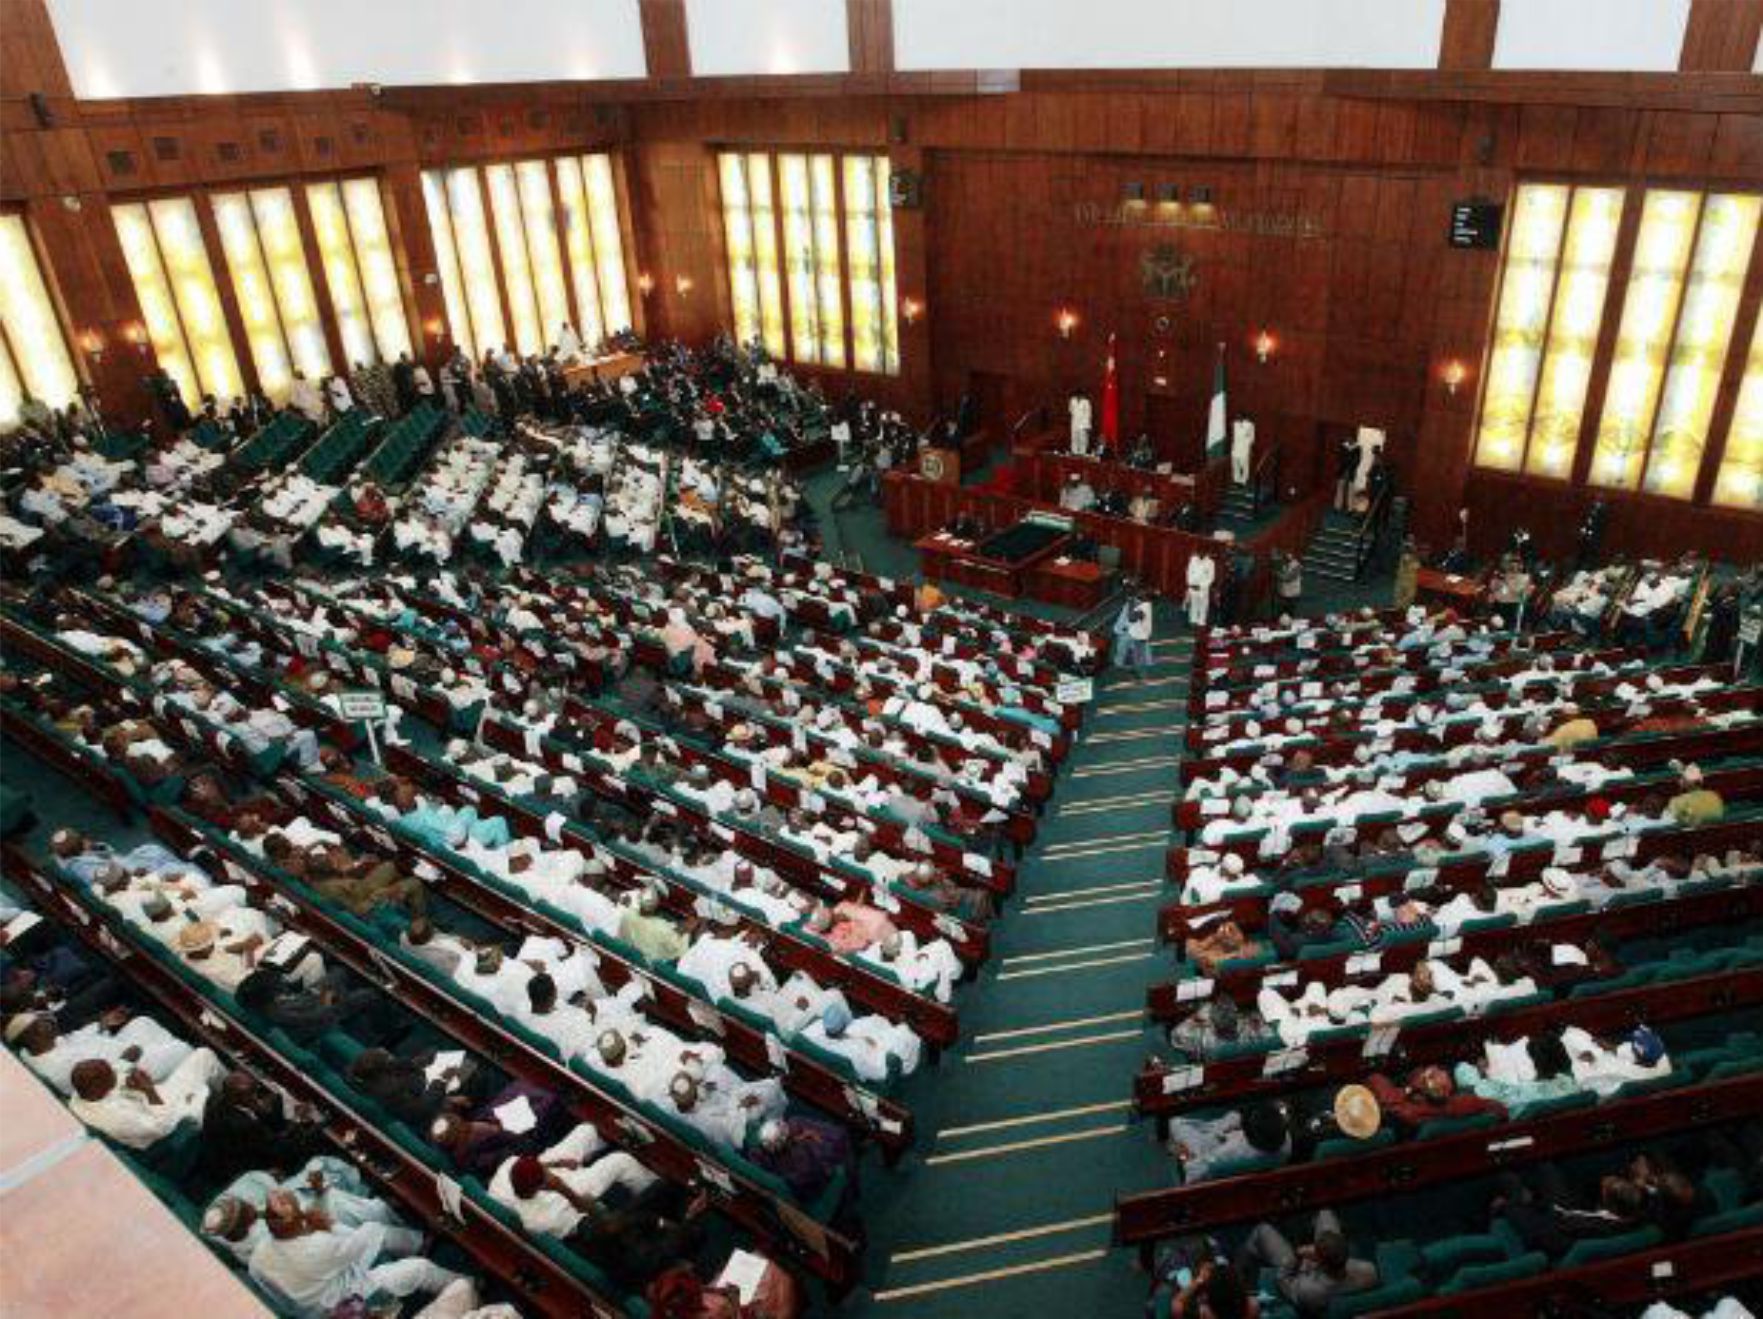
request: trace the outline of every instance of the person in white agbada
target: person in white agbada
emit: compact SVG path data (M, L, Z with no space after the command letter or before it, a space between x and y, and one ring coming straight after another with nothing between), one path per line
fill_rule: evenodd
M314 424L322 423L325 413L324 398L318 383L308 379L301 371L296 371L290 387L289 406Z
M1217 570L1215 561L1208 554L1193 554L1188 560L1185 577L1186 587L1185 601L1190 624L1196 628L1205 626L1208 618L1211 594Z
M304 1210L292 1193L279 1189L269 1195L265 1214L270 1235L253 1250L249 1265L251 1278L302 1316L324 1316L352 1297L388 1295L400 1298L442 1290L462 1276L415 1254L424 1239L419 1231L375 1222L349 1228L335 1227L323 1212Z
M172 1035L155 1020L142 1016L122 1019L126 1014L109 1014L75 1030L61 1034L51 1013L24 1011L7 1023L5 1037L31 1069L63 1095L72 1094L72 1074L77 1064L94 1059L109 1063L115 1069L140 1068L156 1082L164 1081L192 1052L191 1046Z
M81 1061L72 1071L71 1082L75 1097L69 1103L69 1110L82 1122L130 1149L147 1150L187 1120L200 1126L210 1091L226 1070L211 1049L196 1049L160 1083L137 1067L123 1074L102 1059Z
M270 1195L279 1190L293 1194L304 1207L321 1209L338 1227L351 1228L370 1222L398 1225L397 1217L385 1201L369 1194L358 1170L338 1157L315 1155L293 1176L280 1180L270 1170L249 1170L233 1180L207 1207L200 1227L204 1237L246 1267L253 1253L270 1235L263 1213Z
M1083 393L1071 394L1068 404L1070 424L1070 450L1074 455L1087 456L1088 452L1093 413L1091 402Z
M1236 484L1247 484L1250 478L1252 454L1255 441L1255 426L1252 420L1240 417L1232 426L1231 448L1232 478Z
M527 1233L563 1239L575 1231L591 1204L620 1187L635 1196L654 1184L658 1177L626 1151L605 1152L605 1143L591 1124L584 1123L540 1156L513 1156L501 1162L488 1186L490 1196L516 1213Z
M578 361L585 355L583 341L575 329L568 321L560 324L556 346L559 358L566 363Z

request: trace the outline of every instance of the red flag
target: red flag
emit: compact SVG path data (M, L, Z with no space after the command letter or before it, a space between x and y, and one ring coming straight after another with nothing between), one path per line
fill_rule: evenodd
M1104 441L1112 445L1118 443L1119 413L1119 387L1116 356L1116 336L1110 333L1102 392L1100 434Z

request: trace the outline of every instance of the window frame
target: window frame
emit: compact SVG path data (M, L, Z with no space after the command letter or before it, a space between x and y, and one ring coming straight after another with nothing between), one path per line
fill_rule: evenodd
M1686 496L1646 490L1645 473L1653 457L1660 400L1655 400L1636 486L1599 485L1591 479L1591 467L1603 418L1642 217L1649 192L1689 191L1698 197L1696 224L1682 276L1688 285L1708 199L1720 194L1763 195L1756 179L1641 177L1553 173L1514 176L1506 198L1506 220L1484 323L1476 401L1469 418L1464 460L1469 478L1533 483L1623 501L1650 501L1670 508L1706 508L1743 516L1753 511L1713 502L1745 373L1749 333L1763 314L1763 223L1758 226L1736 304L1697 473ZM1541 394L1547 361L1547 330L1553 319L1574 199L1580 189L1613 188L1623 192L1623 204L1603 299L1603 308L1568 474L1559 477L1528 470L1535 410ZM1512 232L1511 225L1520 189L1533 184L1568 188L1568 210L1557 245L1543 348L1525 422L1524 446L1515 468L1505 469L1477 461ZM1681 325L1683 294L1674 310L1658 389L1662 397Z
M772 354L783 362L810 371L896 380L904 372L904 355L899 340L898 291L882 290L884 337L880 354L882 369L858 367L855 340L850 243L851 216L846 199L846 160L856 157L886 161L890 178L895 169L887 147L802 143L714 141L708 144L715 181L722 274L728 291L727 324L735 334L734 279L728 242L729 208L722 181L722 157L730 155L741 157L743 181L748 194L743 216L750 225L754 219L751 156L767 158L782 339L786 351ZM822 251L815 207L814 158L830 157L838 269L838 341L842 346L842 363L830 363L819 355L827 334L821 325L820 271L811 267L806 277L815 305L809 310L817 356L804 358L796 350L797 295L791 286L784 197L783 162L786 157L801 157L808 191L805 219L816 256ZM882 225L879 210L873 218L877 245L876 280L886 272L898 273L897 252L882 253L883 229L889 242L896 236L892 224ZM754 255L761 331L763 335L765 274ZM895 329L891 352L884 336L888 323ZM884 313L890 304L895 310L891 317Z

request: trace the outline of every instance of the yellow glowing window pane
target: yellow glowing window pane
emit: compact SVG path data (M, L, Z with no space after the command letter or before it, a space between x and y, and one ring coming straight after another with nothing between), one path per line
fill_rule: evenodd
M785 320L777 225L777 212L773 195L773 175L771 157L764 153L751 153L747 160L753 247L763 340L767 353L776 358L786 357Z
M185 404L193 407L202 392L176 308L169 281L160 258L150 219L144 204L126 204L112 207L113 219L157 364L176 384Z
M261 388L274 400L286 399L292 380L292 367L277 317L274 295L258 243L248 199L244 193L219 194L212 198L216 222Z
M599 345L606 333L594 260L591 227L588 215L585 189L579 162L570 156L556 161L558 188L563 210L563 237L581 320L576 329L590 352Z
M753 246L752 217L749 203L744 158L737 153L723 153L719 160L725 238L735 339L744 345L760 335L760 313L757 270Z
M22 387L20 379L4 340L0 338L0 428L12 428L19 420L22 401Z
M543 348L538 307L535 296L518 195L511 166L495 165L485 168L485 179L491 201L506 296L514 323L516 347L522 355L538 353Z
M0 216L0 318L16 359L11 365L16 388L57 409L66 406L78 393L79 381L22 216ZM9 408L0 400L0 418L9 421L16 416L16 403Z
M378 354L355 262L351 238L340 190L335 182L307 184L306 195L320 258L344 350L351 364L369 364L378 360Z
M789 333L793 355L802 360L815 361L819 342L813 286L813 238L806 157L786 154L776 158L777 198L783 238L782 264L789 295Z
M355 255L380 356L389 362L410 351L411 343L400 282L386 224L378 181L372 178L356 178L343 183L343 193Z
M609 155L599 154L581 158L603 318L613 333L632 328L632 321L616 187Z
M1527 426L1539 374L1556 265L1568 208L1569 188L1555 185L1523 185L1519 190L1503 269L1500 298L1484 389L1475 458L1476 466L1515 472L1522 467Z
M295 365L313 380L329 373L332 365L317 307L290 190L285 188L257 189L251 193L252 212L280 314L282 330Z
M799 155L783 155L778 158L779 180L790 309L790 337L793 356L799 361L814 363L822 360L818 300L816 294L815 238L807 157Z
M563 325L572 320L559 250L548 165L543 160L522 162L515 167L533 283L538 303L543 349L557 344Z
M1571 474L1605 302L1624 199L1622 189L1580 188L1574 194L1554 300L1538 395L1531 423L1525 471L1534 474L1564 479Z
M830 154L812 157L812 179L816 257L816 286L820 303L819 316L821 330L822 362L841 369L846 365L839 243L839 217L833 158Z
M1707 441L1715 403L1763 205L1759 196L1711 195L1706 201L1659 406L1643 488L1650 492L1684 499L1693 495Z
M1756 320L1742 384L1729 431L1724 455L1713 493L1713 502L1718 505L1756 511L1763 510L1763 315Z
M891 213L890 190L891 165L887 156L878 156L875 160L875 211L877 219L877 242L880 261L879 282L882 296L883 370L892 375L900 370L894 240Z
M1609 383L1606 390L1589 480L1595 485L1633 490L1639 484L1665 368L1670 337L1680 301L1701 198L1692 192L1653 190L1645 199Z
M241 379L217 289L193 203L187 197L151 201L147 207L169 284L202 390L224 400L242 394Z
M883 370L882 311L880 285L880 262L874 203L874 161L868 157L849 156L844 159L844 188L846 231L846 253L848 268L854 367L871 372Z
M487 349L499 350L509 344L501 307L497 273L476 170L468 167L446 171L446 192L465 297L468 303L479 356Z
M451 220L446 180L443 171L425 171L422 177L423 192L435 251L450 335L455 345L474 358L479 356L476 333L472 324L470 304L465 292L464 280Z

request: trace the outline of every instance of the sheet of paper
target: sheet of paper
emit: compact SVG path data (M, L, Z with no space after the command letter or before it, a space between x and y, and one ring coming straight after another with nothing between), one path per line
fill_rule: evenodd
M434 1059L424 1072L425 1078L432 1083L443 1080L447 1072L463 1064L466 1057L464 1050L452 1050L437 1053ZM455 1088L456 1083L449 1084L449 1089Z
M534 1128L537 1123L537 1117L525 1095L521 1095L494 1110L497 1120L505 1130L512 1134L520 1135Z
M735 1288L743 1305L749 1305L754 1301L769 1263L764 1257L737 1248L729 1258L717 1280L718 1286Z

